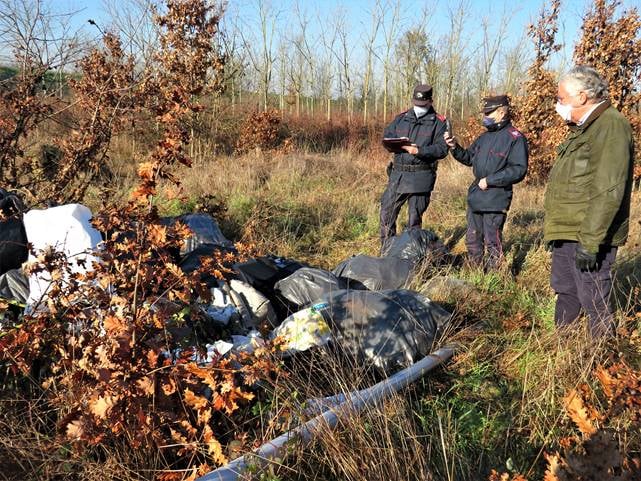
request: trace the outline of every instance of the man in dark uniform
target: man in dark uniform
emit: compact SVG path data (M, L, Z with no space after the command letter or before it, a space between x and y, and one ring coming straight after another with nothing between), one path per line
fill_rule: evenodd
M468 196L466 244L469 259L472 264L483 265L484 251L487 249L486 268L493 269L497 267L503 257L502 240L502 231L512 199L512 185L521 181L527 172L528 158L528 146L525 138L510 122L509 100L506 95L484 97L482 111L484 115L483 123L487 131L477 138L467 150L461 147L447 131L444 138L455 159L467 166L472 166L475 179L468 190Z
M381 243L383 247L389 237L396 235L396 221L403 203L408 202L409 217L408 229L421 228L423 214L427 209L436 178L437 161L447 156L448 149L443 137L446 128L445 117L436 114L432 106L432 87L428 85L419 85L414 88L413 99L414 107L398 115L387 127L384 132L384 139L408 137L407 145L400 146L388 168L389 181L381 200Z

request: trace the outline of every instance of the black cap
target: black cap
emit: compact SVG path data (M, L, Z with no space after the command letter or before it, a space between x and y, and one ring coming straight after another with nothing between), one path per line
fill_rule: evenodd
M421 84L414 87L413 98L412 96L414 105L422 107L428 106L432 99L432 86L425 84Z
M486 114L490 113L500 107L505 106L509 107L509 97L506 95L499 95L497 96L492 96L484 97L482 103L482 107L481 111Z

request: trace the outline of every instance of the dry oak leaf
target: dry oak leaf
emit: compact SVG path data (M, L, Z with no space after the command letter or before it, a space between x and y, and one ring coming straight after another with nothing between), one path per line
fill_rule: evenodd
M561 466L560 461L559 454L557 453L550 455L544 452L544 455L548 463L548 469L546 469L543 481L560 481L557 475L560 473Z
M136 384L143 395L153 395L155 391L154 380L148 376L146 376L137 380Z
M220 443L216 438L210 426L208 424L203 430L203 439L207 445L208 450L208 454L212 456L212 457L216 464L222 465L226 464L228 461L226 457L222 451L222 447Z
M604 392L608 398L612 398L614 394L614 388L616 385L616 381L605 368L601 364L596 368L595 374L602 386Z
M595 433L597 429L593 424L583 403L582 399L574 388L564 399L565 408L569 416L583 435L590 436Z
M81 439L85 433L83 420L77 419L70 422L66 427L66 434L67 438L72 439Z
M183 397L188 406L198 410L207 407L209 403L208 403L207 399L201 396L197 395L189 389L185 389L184 392Z
M107 418L108 415L119 399L108 395L104 396L100 396L89 403L89 410L98 418L103 420Z

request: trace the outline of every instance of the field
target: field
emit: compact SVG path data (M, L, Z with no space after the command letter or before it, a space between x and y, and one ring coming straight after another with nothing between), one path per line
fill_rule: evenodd
M382 371L335 348L339 343L286 358L282 342L266 323L234 321L222 326L208 313L215 296L223 297L237 263L262 254L275 254L329 270L353 254L379 254L379 205L390 157L380 145L382 131L396 112L408 108L415 84L431 83L436 111L449 117L460 142L467 145L482 131L478 103L486 94L509 93L513 123L529 141L530 162L527 180L518 185L504 232L505 257L499 270L486 273L465 263L466 195L472 172L449 157L440 161L436 186L422 226L436 233L451 253L446 263L423 262L408 286L452 312L451 322L435 347L453 346L454 358L390 399L344 418L335 429L323 429L309 446L293 441L284 457L264 466L254 457L242 478L264 480L629 481L641 479L641 213L639 148L635 160L630 236L616 259L612 300L618 325L616 338L592 340L584 319L564 331L554 327L555 296L549 285L550 256L542 242L544 185L567 129L554 108L573 47L572 64L594 66L589 72L600 93L584 85L573 97L609 101L630 121L637 144L641 141L641 16L618 0L591 1L578 20L574 7L551 0L536 11L524 2L530 20L525 24L507 2L500 17L493 2L449 2L445 10L421 5L420 21L401 15L412 0L375 0L351 19L348 6L337 0L333 14L320 5L255 0L253 9L234 2L187 0L105 2L104 14L93 9L63 12L57 2L0 0L0 40L6 45L0 61L0 187L10 190L13 201L1 204L0 227L31 210L79 202L91 207L95 239L103 238L91 264L45 244L38 251L23 233L9 239L22 256L15 267L16 276L50 275L49 293L36 303L0 298L0 479L193 481L311 418L312 399L361 389L383 379ZM198 212L211 214L235 247L211 249L194 272L181 267L178 253L192 234L181 222L168 225L161 217ZM251 326L262 330L263 340L250 352L238 349L199 362L208 344L248 333ZM574 43L563 46L557 32L577 20ZM427 26L432 21L445 28L434 36ZM399 217L401 231L407 215L405 207Z
M524 473L531 479L542 479L545 462L543 453L559 450L559 440L577 431L565 411L563 397L583 383L595 386L594 368L622 357L635 367L641 362L638 334L639 290L641 225L634 221L627 246L620 250L617 263L614 300L621 325L621 337L615 341L593 343L583 325L567 333L555 331L553 323L554 296L549 286L550 259L542 244L543 198L544 186L522 183L517 187L505 230L506 257L501 271L487 274L462 266L427 267L411 286L454 312L452 329L440 343L458 347L454 360L380 408L373 408L319 439L311 448L293 453L281 468L272 468L271 479L424 479L477 480L488 476L491 469ZM327 154L254 152L250 155L202 159L182 174L184 191L190 194L181 201L158 201L168 215L191 211L200 199L214 194L219 202L221 227L230 238L253 243L264 253L275 253L329 269L348 256L361 252L377 256L379 199L385 184L384 169L389 158L375 145L364 154L338 150ZM464 254L465 198L471 173L449 156L441 162L436 186L423 226L435 231L454 254ZM316 383L308 377L311 365L302 362L266 403L266 412L289 412L299 398L315 397L321 392L348 392L368 377L367 369L330 363L333 375ZM628 453L637 453L641 446L638 432L628 432L622 440ZM283 426L273 420L262 427L266 439L279 433ZM635 194L631 219L639 219L641 204ZM451 278L465 280L464 288L447 281ZM323 370L329 360L320 359ZM405 212L398 218L405 222Z

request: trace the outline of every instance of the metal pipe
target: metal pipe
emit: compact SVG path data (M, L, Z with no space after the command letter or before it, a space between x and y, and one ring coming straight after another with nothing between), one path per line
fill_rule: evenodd
M241 474L250 466L262 466L278 458L283 458L287 452L287 446L290 441L297 440L304 446L309 443L318 432L324 427L334 428L343 415L360 411L366 406L376 404L414 382L435 367L450 359L454 353L454 349L450 347L443 347L410 366L369 388L348 394L345 400L298 427L266 443L256 450L232 461L226 465L198 478L196 481L236 481Z

